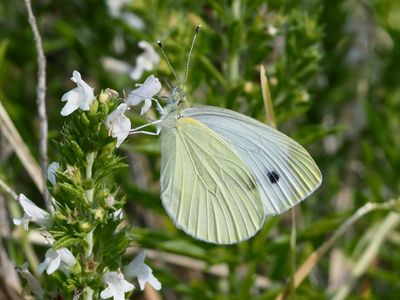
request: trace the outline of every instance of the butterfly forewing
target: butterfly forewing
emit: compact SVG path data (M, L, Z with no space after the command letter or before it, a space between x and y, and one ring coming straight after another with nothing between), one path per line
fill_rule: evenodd
M251 170L255 177L267 215L280 213L290 208L310 195L321 184L322 176L318 167L312 158L302 146L292 139L275 129L244 115L225 109L206 106L187 108L181 112L181 116L194 118L213 130L232 146L241 158Z
M262 226L265 214L264 207L252 173L233 148L222 138L211 129L195 119L182 117L176 121L175 126L162 129L161 138L162 159L161 166L161 196L164 207L177 226L194 237L210 242L221 244L229 244L247 239L255 234Z

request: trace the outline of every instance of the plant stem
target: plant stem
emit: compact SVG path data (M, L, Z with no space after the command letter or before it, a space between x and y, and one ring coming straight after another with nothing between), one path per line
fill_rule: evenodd
M48 126L46 107L46 58L44 54L42 43L42 39L38 29L36 19L32 9L31 2L30 0L25 0L25 4L28 14L28 19L33 33L37 52L38 70L37 99L39 122L39 129L40 141L39 146L41 167L43 182L45 183L47 176L48 158L47 154ZM49 212L53 212L54 211L46 185L44 184L43 187L43 193L46 206Z
M88 180L92 179L93 171L93 166L95 155L94 151L87 154L86 179ZM88 260L92 256L93 246L93 233L94 229L93 228L86 236L86 241L88 246L86 250L85 256ZM86 287L84 292L83 299L86 300L92 300L93 296L93 291L90 287ZM94 187L93 186L90 190L86 190L86 196L89 203L92 204L93 200L94 191Z
M376 210L389 209L400 205L400 198L398 199L394 199L383 203L379 203L369 202L364 205L358 209L336 230L333 235L316 250L310 255L297 271L294 278L294 288L298 288L302 282L318 262L328 251L334 244L343 234L346 230L362 217L371 212ZM286 298L290 289L286 289L277 296L274 300L282 300Z
M291 220L292 224L290 240L290 249L291 267L290 288L290 299L294 300L296 298L295 289L295 283L296 263L296 237L297 233L296 228L296 220L295 207L291 209Z
M236 82L239 78L239 57L237 51L236 51L231 55L230 60L230 69L229 74L230 82Z
M90 152L87 156L86 178L87 179L92 179L93 167L94 160L95 154L94 152ZM92 255L93 245L93 229L87 234L86 238L87 244L88 242L88 247L86 251L86 258L88 258ZM92 203L93 201L94 188L89 189L91 190L86 190L86 196L89 203Z
M86 175L86 179L92 179L93 166L95 154L94 152L90 152L87 156L87 160ZM93 201L93 196L94 188L89 189L91 190L86 190L86 196L89 203L92 203Z
M264 102L264 106L266 111L266 118L267 124L271 126L272 127L276 128L276 121L274 112L273 107L272 100L269 87L268 78L267 78L265 69L263 65L261 65L260 68L260 81L262 90L262 94Z
M43 192L45 185L41 174L41 170L38 164L34 158L26 144L22 138L7 112L0 101L0 129L14 150L21 162L24 167L39 190Z
M362 274L364 274L376 256L378 255L380 247L381 247L385 240L389 235L391 231L396 229L400 222L400 217L398 213L390 212L386 217L380 224L380 226L376 229L370 242L363 253L359 258L353 265L351 270L346 278L346 282L340 287L338 289L335 294L331 299L334 300L340 300L347 299L348 295L356 281Z
M86 178L87 179L92 179L93 167L94 160L95 156L95 152L89 152L87 156ZM93 230L88 233L86 237L86 240L88 244L88 247L86 251L86 258L88 258L92 255L93 245ZM91 190L86 190L86 196L89 203L92 203L93 201L94 188L89 189Z
M18 196L5 182L0 179L0 187L15 200L18 201Z
M28 233L24 230L21 228L17 228L20 232L22 250L30 266L35 277L39 278L41 276L38 272L39 262L34 250L28 239Z
M229 74L230 82L237 82L239 78L239 63L240 65L239 56L239 51L236 47L236 49L231 50L231 54L229 60ZM242 6L241 0L234 0L232 4L232 14L233 20L238 21L240 21L241 13L241 4ZM235 45L231 45L229 46L233 46Z

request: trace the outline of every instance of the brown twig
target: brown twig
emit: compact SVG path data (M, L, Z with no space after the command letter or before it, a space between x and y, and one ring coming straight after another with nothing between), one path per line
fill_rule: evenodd
M40 133L40 140L39 145L40 157L40 161L42 170L42 174L43 182L46 182L48 161L47 152L48 126L46 111L46 60L43 49L41 36L38 29L36 19L33 13L31 4L31 0L24 0L25 4L28 14L28 19L34 36L36 51L37 49L38 73L37 96L38 115L39 119ZM47 208L51 213L53 209L48 192L44 184L43 192L45 203Z
M9 217L6 202L6 197L0 192L0 290L2 290L5 295L0 295L0 299L21 300L21 286L19 278L17 274L12 260L6 251L7 247L7 239L10 237L11 231L9 224ZM13 197L16 196L13 191Z
M0 188L2 189L8 194L15 200L18 201L18 196L5 182L0 179Z
M318 262L328 251L340 237L344 234L346 230L362 217L372 211L380 209L390 209L396 205L400 205L400 199L395 199L384 203L377 203L369 202L355 211L353 215L344 222L332 236L315 251L311 254L298 270L295 275L294 282L294 288L298 288L302 282ZM286 289L276 297L276 300L282 300L286 298L290 289Z
M396 228L400 222L400 217L398 213L394 212L390 212L382 222L380 222L378 227L374 229L373 234L367 246L363 252L352 265L351 269L346 275L346 280L343 285L336 289L335 293L331 299L334 300L340 300L347 299L349 294L358 278L364 274L375 258L379 254L379 250L384 242Z
M12 121L7 112L0 101L0 129L14 150L24 167L27 171L37 187L42 192L44 187L44 182L42 177L40 168L35 160L32 155Z

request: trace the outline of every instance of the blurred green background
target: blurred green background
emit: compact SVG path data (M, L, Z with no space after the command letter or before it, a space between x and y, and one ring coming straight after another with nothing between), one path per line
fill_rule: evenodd
M138 45L139 41L148 41L157 51L156 40L162 40L167 54L180 77L184 75L187 54L196 25L203 24L193 53L187 86L188 98L191 103L227 107L261 120L266 120L259 79L260 64L264 64L269 79L272 99L279 129L305 145L320 167L325 180L318 191L296 208L297 232L296 262L297 267L340 226L357 209L369 201L381 203L399 196L400 154L400 2L390 0L350 1L286 1L234 0L230 1L110 0L65 1L37 0L33 4L47 59L47 104L49 124L49 157L51 163L60 157L50 141L57 138L64 120L59 113L62 107L61 96L74 86L69 80L73 70L79 70L84 78L97 92L108 87L122 94L133 90L135 82L129 75L137 63L136 58L144 52ZM139 247L153 249L150 264L164 286L159 295L148 292L134 294L132 298L151 299L274 299L286 286L290 279L293 259L290 248L291 220L290 212L268 219L262 231L251 240L232 246L215 246L196 241L175 228L163 210L159 196L159 178L160 156L157 137L134 135L119 150L131 165L112 179L118 181L127 195L126 215L134 228ZM289 296L294 299L400 299L400 235L396 226L384 233L384 242L377 243L383 232L377 230L388 216L388 210L368 214L347 230L328 254L324 255L299 288ZM36 52L23 1L4 1L0 2L0 99L32 153L37 159L39 134L36 101L37 66ZM41 196L5 137L0 132L0 174L16 191L24 193L39 203ZM161 58L151 71L144 72L136 82L141 82L150 74L155 74L162 82L164 88L160 95L168 95L168 84L176 83L165 61ZM18 251L21 242L2 232L2 245L13 262L18 263L25 261ZM360 273L360 258L375 245L379 245L375 253ZM2 195L0 210L15 211ZM132 112L133 125L140 125L145 121ZM7 294L4 280L0 279L1 296ZM207 267L220 264L217 269Z

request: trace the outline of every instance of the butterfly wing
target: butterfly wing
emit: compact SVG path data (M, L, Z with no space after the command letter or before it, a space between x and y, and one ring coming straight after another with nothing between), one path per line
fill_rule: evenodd
M264 208L251 171L230 146L214 132L198 121L191 118L179 118L174 126L161 129L161 196L164 207L177 226L190 235L204 241L221 244L229 244L250 238L261 228L265 217Z
M184 109L180 114L184 117L191 117L206 125L226 140L236 151L241 158L251 169L255 177L267 215L282 213L307 197L317 189L321 183L322 177L320 170L308 152L297 142L275 129L251 118L227 109L207 106L201 106Z

